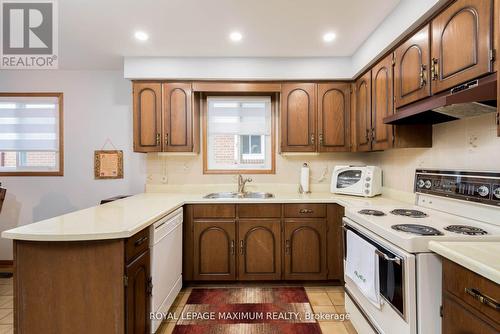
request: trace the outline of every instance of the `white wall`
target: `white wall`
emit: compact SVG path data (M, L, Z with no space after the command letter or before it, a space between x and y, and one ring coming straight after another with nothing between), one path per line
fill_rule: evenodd
M132 152L132 136L131 83L124 79L122 71L0 71L0 92L28 92L55 91L64 93L64 117L65 171L63 177L0 177L0 181L7 190L7 195L0 217L0 230L4 230L95 205L102 199L121 194L135 194L144 190L146 168L144 155ZM93 171L93 152L101 148L108 136L116 147L124 152L124 180L94 180ZM12 259L11 242L0 238L0 259Z
M283 58L247 57L158 57L124 57L124 77L130 79L164 79L233 80L296 80L319 79L350 79L352 75L350 57Z

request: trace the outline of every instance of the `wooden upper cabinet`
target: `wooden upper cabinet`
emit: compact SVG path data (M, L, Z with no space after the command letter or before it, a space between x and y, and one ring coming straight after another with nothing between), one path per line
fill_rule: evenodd
M161 94L161 83L136 82L133 84L134 122L134 151L139 152L157 152L161 151L161 103L162 99Z
M327 277L326 242L327 244L326 229L326 221L322 219L309 218L311 219L293 219L285 220L285 235L285 274L284 276L286 280L325 280Z
M392 53L372 68L372 129L371 134L372 146L372 150L383 150L392 147L393 141L393 129L392 125L384 124L383 120L384 118L393 114L393 82Z
M355 93L356 135L356 151L371 151L371 71L369 71L356 81Z
M432 76L432 92L437 93L475 78L492 71L492 60L489 55L492 48L492 0L457 0L432 20L432 56L431 65L434 70Z
M236 223L234 220L206 220L200 221L194 220L194 280L233 280L237 277L235 271Z
M316 152L316 105L316 84L312 83L287 83L282 85L281 100L281 152Z
M318 84L318 152L331 152L350 151L350 84L346 83L339 83L323 84Z
M395 62L394 75L395 108L398 108L410 103L430 96L430 53L430 27L427 25L409 39L395 50L394 57Z
M239 280L277 280L281 279L281 224L280 220L256 219L252 220L239 220Z
M191 83L165 83L163 86L164 101L163 105L164 109L163 118L163 151L170 152L191 152L193 149L193 123L192 94Z

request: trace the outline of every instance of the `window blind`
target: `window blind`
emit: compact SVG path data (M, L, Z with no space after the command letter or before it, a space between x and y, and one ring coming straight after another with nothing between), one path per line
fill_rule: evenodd
M271 135L271 125L270 98L261 97L256 99L248 98L237 98L233 99L225 98L208 98L208 135L222 134L231 135Z
M59 106L58 97L0 97L0 151L59 151Z

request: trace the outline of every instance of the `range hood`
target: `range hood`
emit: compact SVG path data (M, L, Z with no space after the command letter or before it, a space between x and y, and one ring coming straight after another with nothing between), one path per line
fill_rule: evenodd
M409 124L436 124L455 120L467 117L477 116L486 113L496 112L497 104L497 83L496 74L491 74L482 78L474 80L456 87L450 90L400 108L392 115L384 118L384 123L396 125Z

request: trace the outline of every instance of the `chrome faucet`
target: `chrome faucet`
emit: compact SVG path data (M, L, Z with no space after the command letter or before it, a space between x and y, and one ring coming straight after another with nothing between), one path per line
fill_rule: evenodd
M244 177L240 174L237 176L238 180L238 193L240 194L244 194L245 192L245 186L247 182L252 182L252 179L250 178L242 178Z

